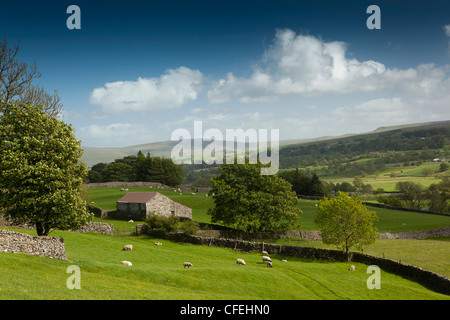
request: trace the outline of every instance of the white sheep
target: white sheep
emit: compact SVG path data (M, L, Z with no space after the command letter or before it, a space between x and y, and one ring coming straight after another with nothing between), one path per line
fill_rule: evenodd
M353 265L351 265L349 269L351 271L355 271L355 266Z
M131 245L125 245L122 250L125 251L131 251L133 248L133 246Z
M266 262L271 262L272 261L270 257L266 256L262 256L262 261L264 262L268 261Z
M267 262L267 267L273 267L272 262L270 261Z
M282 258L281 262L287 262L287 260L283 259Z
M162 246L162 243L160 242L155 242L154 244L158 246Z
M128 222L129 223L133 223L134 222L131 218Z
M122 261L121 263L123 264L121 265L132 266L132 263L129 261Z
M184 268L187 267L189 268L193 266L193 264L189 262L184 262L183 264Z
M261 252L263 255L268 255L268 252L264 250Z
M191 193L191 195L195 196L195 193Z
M242 259L238 259L237 258L236 263L242 265L246 265L245 261Z

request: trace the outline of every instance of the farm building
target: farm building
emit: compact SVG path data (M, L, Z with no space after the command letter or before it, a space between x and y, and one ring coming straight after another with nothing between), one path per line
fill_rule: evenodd
M142 221L150 214L154 214L168 216L174 215L180 217L192 219L192 208L172 200L168 197L156 192L129 192L117 201L116 205L117 213L119 216Z

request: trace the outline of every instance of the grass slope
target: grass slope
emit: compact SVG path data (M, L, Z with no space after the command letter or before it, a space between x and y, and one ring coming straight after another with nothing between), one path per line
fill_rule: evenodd
M255 252L245 254L229 249L184 244L161 240L164 246L156 246L152 243L157 240L145 236L133 237L115 237L90 233L86 234L56 231L51 235L64 237L68 261L35 257L21 254L0 253L0 299L140 299L231 299L247 300L262 299L402 299L450 299L450 296L435 293L418 284L398 276L381 271L381 289L369 290L366 285L368 276L365 265L355 263L356 272L347 271L350 263L315 261L287 257L288 263L280 263L281 256L272 256L275 268L268 268L261 262L261 255ZM78 265L81 270L81 290L67 290L66 282L70 274L66 273L68 265ZM134 245L133 251L127 252L121 250L124 244ZM236 265L236 258L245 258L247 266ZM185 270L182 265L183 261L191 261L194 266ZM127 267L120 264L122 260L132 261L133 267Z

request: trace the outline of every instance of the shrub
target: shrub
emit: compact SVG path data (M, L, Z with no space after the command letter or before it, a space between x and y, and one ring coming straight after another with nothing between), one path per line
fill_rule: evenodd
M186 220L182 222L181 230L182 229L184 233L189 234L191 235L196 234L199 229L199 224L193 220Z
M383 196L383 195L377 197L377 201L385 205L397 207L401 207L403 206L402 202L398 197L394 196Z
M173 232L177 230L178 230L179 218L175 216L170 216L168 217L159 215L151 214L153 215L149 215L146 221L147 225L151 228L160 230L168 232Z

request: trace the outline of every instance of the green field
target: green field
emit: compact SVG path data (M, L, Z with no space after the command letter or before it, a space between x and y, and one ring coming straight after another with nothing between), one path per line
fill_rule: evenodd
M430 162L426 162L418 166L404 166L400 163L396 164L387 164L383 170L377 174L370 174L362 176L363 183L372 185L373 189L381 188L388 192L396 191L395 186L397 182L406 181L410 181L421 185L425 188L428 188L431 184L440 182L440 175L446 176L450 175L450 170L443 172L439 172L440 163ZM314 171L318 174L321 180L328 182L338 183L347 182L352 183L355 176L361 176L361 173L355 169L347 170L331 175L324 174L326 167L320 166L316 167L310 167L309 170ZM423 170L426 168L430 168L434 171L434 175L426 176ZM354 162L365 162L374 159L363 159Z
M338 300L353 299L396 300L450 299L450 296L436 293L414 282L396 275L381 271L381 289L368 289L366 285L367 278L366 265L351 262L357 267L355 272L348 271L349 263L312 260L272 255L274 267L269 269L262 262L260 254L256 252L244 253L229 249L170 242L145 236L116 237L91 233L77 233L65 231L54 231L49 235L64 237L68 261L42 258L20 254L0 253L0 299L75 299L90 300L99 299L156 300L201 299L254 300L273 299L280 300L313 299ZM419 266L446 276L450 276L450 254L448 238L428 240L379 240L364 252ZM376 209L380 218L379 229L400 231L450 226L450 218L399 211ZM213 200L202 192L193 196L189 193L180 195L168 189L129 188L129 191L157 191L193 208L194 220L209 222L206 210L213 205ZM115 202L125 193L117 188L90 189L91 201L105 209L115 209ZM298 204L303 211L302 220L304 230L316 230L313 220L316 208L315 201L301 200ZM78 265L81 271L81 289L69 290L65 284L70 274L66 273L68 265ZM291 238L264 241L283 244L329 248L336 249L320 242ZM133 225L125 221L97 218L94 220L112 223L117 227ZM133 244L133 251L121 251L124 244ZM247 266L236 265L236 258L244 258ZM120 265L123 259L133 262L133 267ZM186 261L193 263L194 267L184 269L182 264ZM35 230L15 230L34 234ZM155 241L163 242L163 246L154 246ZM288 259L285 264L280 259Z
M272 255L274 267L269 269L262 263L260 254L255 252L245 254L231 249L191 245L150 238L146 236L118 237L88 233L88 234L59 231L53 231L52 236L63 236L69 261L42 258L20 254L0 253L0 299L81 299L85 300L100 299L150 299L154 300L163 299L225 299L229 300L298 299L329 299L333 300L358 299L392 300L399 299L450 299L450 296L435 293L420 285L396 275L381 271L381 289L368 289L366 285L367 278L366 265L355 263L356 272L348 272L349 263L310 260ZM67 279L71 274L66 273L68 265L78 265L81 271L81 289L69 290L66 285ZM243 258L248 265L242 266L235 264L236 258ZM121 251L124 244L134 245L133 251ZM129 267L119 264L123 260L132 261L133 266ZM193 267L184 269L182 264L186 261L193 263ZM153 241L161 241L163 246L155 246ZM286 258L289 262L281 263L281 258Z
M370 207L370 209L376 212L379 217L379 222L377 226L379 232L399 232L423 230L450 227L450 216L431 215L404 211ZM129 192L159 192L166 195L172 199L193 208L193 219L200 222L210 222L210 216L206 214L209 207L214 205L213 201L211 197L206 197L206 193L198 193L194 196L189 193L184 193L180 195L172 190L167 189L149 188L137 187L139 188L129 188ZM118 188L94 188L90 190L91 196L90 200L95 202L95 205L107 210L114 210L116 201L126 193ZM303 210L303 215L301 216L302 230L317 230L314 220L314 216L317 209L315 206L316 201L306 200L300 200L298 206ZM121 222L124 226L127 222Z

